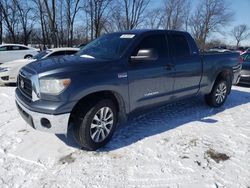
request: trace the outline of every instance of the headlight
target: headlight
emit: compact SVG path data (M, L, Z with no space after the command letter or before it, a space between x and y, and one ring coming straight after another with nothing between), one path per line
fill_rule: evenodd
M10 70L10 68L8 67L0 67L0 72L5 72Z
M41 79L40 82L40 92L43 93L55 95L60 93L68 87L71 81L70 79Z

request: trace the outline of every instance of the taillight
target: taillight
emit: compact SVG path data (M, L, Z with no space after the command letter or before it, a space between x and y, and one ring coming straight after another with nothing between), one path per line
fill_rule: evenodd
M244 61L245 60L241 57L240 56L239 62L242 64Z

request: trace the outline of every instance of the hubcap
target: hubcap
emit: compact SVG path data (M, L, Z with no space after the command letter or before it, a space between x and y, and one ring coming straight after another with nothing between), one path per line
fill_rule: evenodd
M217 104L219 104L223 102L225 100L227 92L227 87L225 83L223 82L221 83L220 83L216 91L215 96L215 97Z
M114 116L112 111L111 108L107 107L103 107L95 114L91 124L90 130L90 134L93 141L96 142L102 142L109 134L112 128L114 121Z

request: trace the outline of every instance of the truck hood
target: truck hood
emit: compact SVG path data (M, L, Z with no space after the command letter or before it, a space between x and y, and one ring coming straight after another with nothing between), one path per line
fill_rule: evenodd
M49 71L52 72L56 73L61 72L72 72L85 70L86 71L97 68L97 66L103 65L106 63L102 63L108 60L103 60L78 56L62 56L60 57L59 57L44 59L30 63L25 67L32 69L38 73L44 73Z

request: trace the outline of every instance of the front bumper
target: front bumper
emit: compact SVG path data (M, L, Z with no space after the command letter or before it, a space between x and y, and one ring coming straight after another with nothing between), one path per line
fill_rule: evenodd
M241 77L239 83L244 84L250 84L250 70L242 69L240 75L241 73Z
M17 81L17 79L15 75L14 77L10 71L5 71L7 72L0 72L0 85L2 85L10 83L16 83Z
M67 134L68 126L69 121L70 113L67 113L58 115L54 115L36 112L30 110L23 105L22 104L20 101L20 100L16 94L16 102L17 108L23 119L30 125L35 129L46 132L48 132L56 134Z

